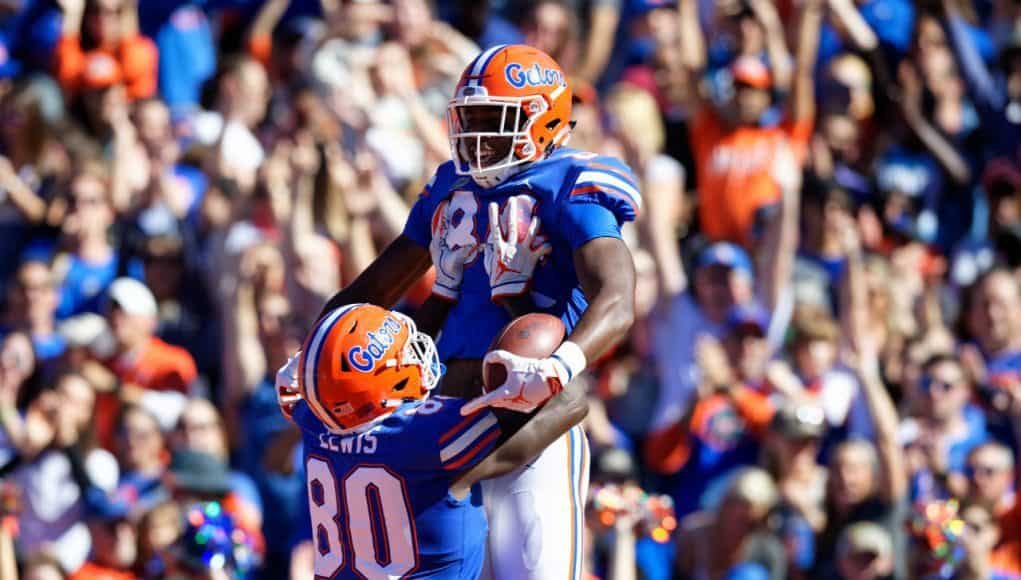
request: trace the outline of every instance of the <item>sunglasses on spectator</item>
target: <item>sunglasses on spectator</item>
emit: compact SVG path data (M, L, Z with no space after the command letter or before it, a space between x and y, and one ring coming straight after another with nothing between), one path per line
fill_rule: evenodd
M964 381L949 381L928 377L924 377L920 384L922 391L927 393L937 391L941 393L945 393L961 385Z
M50 281L40 281L36 282L30 281L18 281L17 287L24 292L34 292L54 289L55 285Z
M182 421L181 428L186 431L194 431L201 430L218 429L220 426L217 421L197 421L193 422L189 421Z
M854 563L858 567L864 568L870 566L873 562L879 558L879 553L873 550L863 550L854 552L850 556L850 558Z
M963 523L967 531L972 534L977 534L982 532L989 527L992 522L988 520L975 521L974 519L965 519Z
M99 4L95 5L95 13L101 15L120 15L124 10L124 5L120 4L114 6Z
M122 430L122 434L129 440L151 440L159 434L159 430L156 428L150 428L129 428Z
M74 208L91 207L95 207L102 206L105 202L104 198L100 195L82 195L72 197L72 204Z
M978 464L976 465L968 465L965 470L965 473L968 478L973 478L977 475L988 477L1007 471L1007 467L988 464Z
M143 256L143 262L150 264L158 264L171 265L180 263L183 257L179 254L147 254Z

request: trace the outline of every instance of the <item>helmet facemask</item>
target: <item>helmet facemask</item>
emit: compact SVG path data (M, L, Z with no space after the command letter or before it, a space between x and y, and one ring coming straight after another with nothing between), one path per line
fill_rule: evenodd
M483 94L456 98L448 106L448 124L450 131L451 154L458 175L471 175L479 185L487 188L496 186L537 158L538 147L533 141L531 130L535 118L548 110L548 106L543 96L515 97L490 97ZM478 91L485 91L478 87L468 87Z
M426 398L437 385L445 371L445 367L440 361L434 341L426 334L419 331L414 321L410 317L395 311L391 313L408 327L408 338L403 347L399 356L399 362L400 366L413 365L419 367L421 386L424 394L422 398Z

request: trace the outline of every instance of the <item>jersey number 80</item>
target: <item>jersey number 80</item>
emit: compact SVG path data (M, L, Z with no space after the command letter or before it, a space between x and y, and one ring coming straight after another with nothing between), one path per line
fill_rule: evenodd
M315 552L315 577L333 578L345 566L347 554L353 555L351 565L356 574L371 580L401 577L418 568L418 555L416 533L406 488L402 479L383 466L361 465L353 469L338 481L327 460L310 455L306 463L309 501ZM345 543L351 547L345 551Z

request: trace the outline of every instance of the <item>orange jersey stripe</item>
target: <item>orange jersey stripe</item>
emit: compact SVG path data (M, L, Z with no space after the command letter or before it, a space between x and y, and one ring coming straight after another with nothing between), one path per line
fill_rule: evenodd
M471 422L479 416L477 412L466 417L459 423L446 432L439 438L439 442L441 445L458 433Z

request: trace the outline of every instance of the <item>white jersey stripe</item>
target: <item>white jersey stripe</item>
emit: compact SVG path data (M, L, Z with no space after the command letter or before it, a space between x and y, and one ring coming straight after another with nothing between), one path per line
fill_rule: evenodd
M638 207L641 208L641 196L637 189L631 184L624 180L611 174L593 170L582 171L575 183L575 187L586 184L597 185L604 184L615 188L630 196Z
M441 449L440 454L441 462L445 463L463 452L469 446L478 440L491 428L496 425L497 420L493 414L487 413L483 419L477 422L468 430Z

